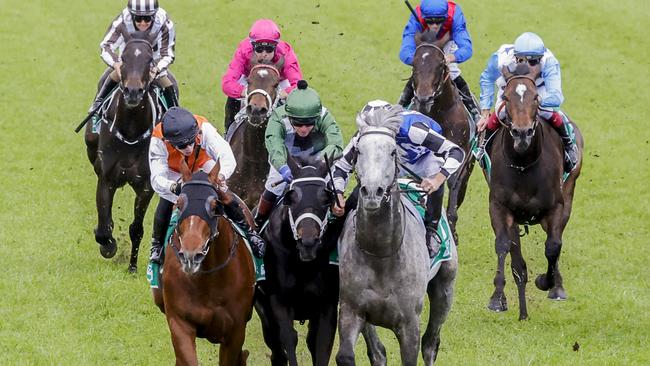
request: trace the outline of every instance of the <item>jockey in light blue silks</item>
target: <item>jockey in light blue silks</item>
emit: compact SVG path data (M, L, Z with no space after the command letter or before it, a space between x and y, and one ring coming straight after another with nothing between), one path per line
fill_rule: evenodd
M415 15L411 15L403 31L402 40L399 56L401 61L408 65L412 65L416 47L414 36L418 33L428 29L437 33L437 39L442 38L445 34L450 33L450 41L443 46L446 61L453 81L460 92L463 102L467 108L474 116L478 116L478 107L475 103L468 85L461 75L458 65L470 59L473 52L471 39L466 26L466 22L461 7L452 1L444 0L422 0L421 4L415 8ZM398 103L407 108L414 95L412 76L407 83Z
M427 234L426 243L431 257L435 256L440 246L441 241L437 234L437 229L441 214L444 191L444 181L461 166L464 159L464 153L462 149L442 135L442 129L436 121L416 111L405 110L399 105L393 105L381 100L375 100L368 103L357 115L358 120L367 121L375 111L382 109L393 110L397 113L401 113L402 121L396 134L396 140L400 154L399 159L401 165L399 176L408 176L414 173L423 179L418 185L428 194L426 212L424 220ZM338 205L332 205L333 214L340 217L344 215L343 207L356 207L356 202L358 198L358 188L354 190L348 199L347 206L343 196L349 175L354 168L358 152L357 145L360 136L357 131L343 151L343 155L334 165L333 180L338 199Z
M489 58L488 63L480 78L480 88L481 119L477 125L479 132L487 128L488 132L484 140L487 141L499 125L499 119L503 120L506 116L506 111L502 106L504 102L502 96L506 83L502 73L503 66L513 70L517 63L526 62L531 66L541 64L541 73L536 81L537 91L540 98L539 115L551 124L561 137L564 146L565 154L564 171L569 172L575 167L578 157L577 148L571 138L562 115L559 111L564 98L561 88L561 77L560 64L551 51L545 47L542 39L535 33L525 32L516 39L514 44L504 44ZM497 101L495 108L496 113L489 114L494 102L495 83L498 88Z

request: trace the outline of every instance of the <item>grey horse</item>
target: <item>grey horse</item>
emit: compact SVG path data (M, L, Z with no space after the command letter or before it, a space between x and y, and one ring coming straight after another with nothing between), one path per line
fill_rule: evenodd
M373 339L379 342L374 325L391 329L399 340L402 365L417 365L420 341L420 317L426 292L430 302L430 318L422 343L423 360L426 365L432 365L435 361L440 342L440 330L452 305L454 283L458 264L456 249L452 244L452 259L442 263L437 274L430 270L430 262L425 243L425 228L419 218L410 213L401 198L397 186L399 153L395 140L402 118L400 111L393 109L378 112L367 121L356 119L360 135L357 147L359 152L356 163L356 171L359 184L359 197L357 209L348 215L339 241L340 301L339 332L340 345L336 360L338 365L355 365L354 346L362 329L371 333L366 339ZM371 345L378 348L383 346Z

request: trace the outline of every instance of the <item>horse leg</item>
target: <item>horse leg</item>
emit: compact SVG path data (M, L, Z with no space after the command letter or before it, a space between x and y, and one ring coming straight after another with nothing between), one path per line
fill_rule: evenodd
M399 342L401 360L403 365L408 366L416 366L420 347L420 334L419 323L420 319L419 315L414 311L411 318L404 318L402 322L393 331Z
M425 365L429 366L433 365L436 359L440 343L440 330L447 317L452 305L454 294L454 284L458 266L457 257L454 247L451 260L443 263L435 277L429 282L427 290L429 301L429 319L425 333L422 339L422 355Z
M244 351L242 350L245 339L246 325L246 321L242 321L238 324L234 324L232 331L225 339L225 342L220 345L219 352L219 366L241 366L246 365L246 361L248 356L248 351Z
M458 214L457 212L464 200L470 176L473 168L474 162L473 157L470 157L461 167L461 169L455 174L456 178L452 182L448 182L449 194L446 214L449 221L450 228L456 244L458 244L458 237L456 229L456 224L458 220Z
M355 359L354 348L360 333L366 322L354 312L349 304L341 301L339 313L339 349L336 358L336 362L338 366L355 365Z
M112 235L113 224L112 219L112 209L113 199L117 186L106 181L106 177L98 176L98 182L96 192L96 204L98 215L98 225L95 229L94 233L96 242L100 244L100 253L105 258L112 258L115 254L117 249L116 242Z
M257 289L258 293L256 294L255 309L262 324L262 331L264 340L266 345L271 351L271 364L275 366L286 365L287 363L287 359L284 353L280 340L280 336L278 331L279 327L272 314L272 310L267 296L260 293L260 289Z
M309 321L309 327L306 342L312 357L312 365L328 366L333 346L336 331L337 315L336 311L337 307L337 303L329 303L320 308L317 315Z
M362 334L364 338L367 348L367 355L371 365L374 366L385 366L387 361L386 358L386 350L384 346L379 338L374 325L367 323L366 322L366 326L362 329Z
M519 236L516 235L512 243L510 251L511 257L511 268L514 280L516 284L518 292L519 308L519 320L523 320L528 319L526 299L525 295L526 285L528 281L526 263L522 255L521 245Z
M545 291L549 290L548 297L555 300L565 300L567 296L562 284L562 277L559 270L558 262L562 246L562 227L563 205L558 205L546 218L541 221L542 226L547 234L547 239L545 243L545 255L548 262L548 266L546 274L540 274L536 279L535 284L541 290Z
M297 366L296 350L298 339L297 333L293 327L293 315L287 307L279 301L276 295L271 295L270 300L271 308L278 325L281 345L283 351L288 361L289 365L293 366Z
M129 268L128 269L130 273L135 273L137 270L137 259L142 238L144 233L143 222L148 206L153 195L153 191L150 186L146 185L144 186L137 186L133 188L136 194L134 206L134 219L129 228L129 233L131 241L131 252Z
M504 269L506 256L510 250L511 242L512 244L511 236L514 229L514 218L510 212L504 207L497 203L490 202L490 214L492 226L495 233L495 249L497 256L497 268L494 280L495 289L489 301L488 308L496 312L507 311L507 300L504 292L505 282Z
M196 352L196 330L186 322L174 317L168 317L167 318L170 331L176 359L176 365L198 365L198 360Z

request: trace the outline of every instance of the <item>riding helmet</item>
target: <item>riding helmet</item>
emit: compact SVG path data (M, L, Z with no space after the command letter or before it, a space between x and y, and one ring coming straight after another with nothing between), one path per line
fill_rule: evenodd
M526 32L517 37L514 43L514 53L516 57L528 58L529 57L542 57L546 50L542 39L537 34L530 32Z
M311 88L308 87L308 83L304 79L297 82L297 88L292 91L288 96L286 102L286 112L293 124L310 125L314 125L321 114L322 106L320 98L317 92Z
M180 107L171 107L164 115L162 119L162 128L163 136L168 142L174 146L185 146L194 142L196 136L198 135L199 131L198 123L192 113L185 109Z
M129 0L127 6L131 15L136 16L153 16L157 11L159 7L158 0Z

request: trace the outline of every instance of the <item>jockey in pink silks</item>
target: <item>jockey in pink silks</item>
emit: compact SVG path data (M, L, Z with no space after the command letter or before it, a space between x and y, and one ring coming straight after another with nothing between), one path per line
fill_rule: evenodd
M281 35L279 27L270 19L259 19L250 27L249 36L240 42L229 65L228 69L222 78L222 89L227 98L225 109L225 131L227 131L230 124L234 121L234 117L241 108L241 100L247 97L247 83L246 79L249 73L251 60L264 63L275 63L283 57L284 62L282 67L279 71L282 79L278 96L283 99L295 88L298 81L302 79L302 73L295 52L290 44L280 39Z

